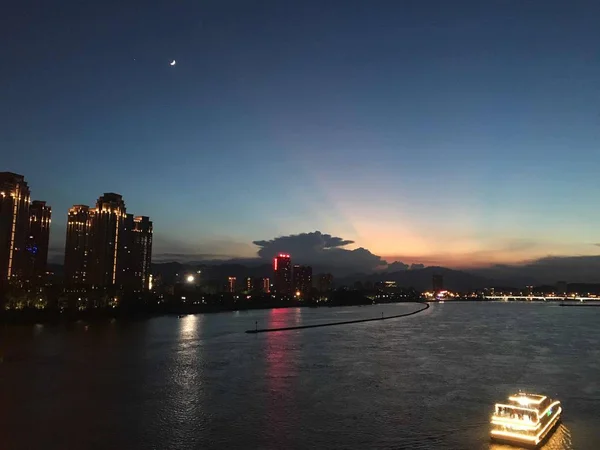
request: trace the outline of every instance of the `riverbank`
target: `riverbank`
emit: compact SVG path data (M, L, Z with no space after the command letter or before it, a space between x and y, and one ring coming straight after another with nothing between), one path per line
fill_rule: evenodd
M81 311L66 310L62 311L52 310L11 310L0 312L0 324L7 325L28 325L43 324L54 325L74 323L81 321L91 323L105 322L115 319L119 320L136 321L165 316L181 316L197 314L213 314L243 311L298 308L309 308L313 309L355 306L359 307L377 304L384 305L398 303L413 303L413 300L398 302L350 304L340 303L333 304L329 303L285 303L271 302L266 304L232 305L228 307L208 305L141 305L134 307L100 308Z
M332 308L352 306L358 307L376 305L385 305L399 303L414 303L447 305L451 304L496 303L553 303L562 306L578 306L587 307L600 306L600 302L581 302L577 301L567 302L563 300L508 300L472 299L467 298L447 300L443 302L435 301L426 302L421 299L414 298L388 302L340 303L309 303L297 302L293 303L271 302L263 304L230 305L226 306L212 305L170 305L166 304L152 305L132 305L128 307L102 308L80 311L66 310L62 311L52 310L8 310L0 312L0 325L28 325L43 324L56 325L81 321L92 323L108 321L116 319L120 320L135 321L164 316L180 316L194 314L212 314L241 311L248 311L287 308ZM381 317L372 319L381 320Z

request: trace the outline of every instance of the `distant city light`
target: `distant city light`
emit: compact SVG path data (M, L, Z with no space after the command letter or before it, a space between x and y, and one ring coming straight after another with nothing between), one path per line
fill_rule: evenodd
M186 278L186 281L189 283L193 283L195 279L196 278L192 275L188 275Z

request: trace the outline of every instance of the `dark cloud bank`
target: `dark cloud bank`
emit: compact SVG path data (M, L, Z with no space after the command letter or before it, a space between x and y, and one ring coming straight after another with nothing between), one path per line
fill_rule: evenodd
M271 259L274 255L282 252L291 254L295 263L316 265L316 266L337 268L338 271L346 273L351 272L370 272L387 266L387 262L363 247L352 250L343 248L355 242L316 231L312 232L278 237L270 240L261 240L252 242L259 247L258 254L259 258L266 261Z
M318 231L277 237L269 240L258 240L253 242L258 248L258 258L228 259L227 263L256 265L270 263L274 255L282 252L291 254L295 263L313 265L315 272L330 271L337 276L346 276L354 274L389 273L420 270L426 267L422 264L406 264L400 261L389 263L365 248L350 249L344 248L355 242ZM600 256L550 256L522 264L510 265L499 265L466 271L481 278L508 283L514 285L553 283L562 280L573 283L600 282ZM183 262L214 263L224 263L225 261L215 255L189 255L172 254L168 255L156 255L155 261L176 260Z

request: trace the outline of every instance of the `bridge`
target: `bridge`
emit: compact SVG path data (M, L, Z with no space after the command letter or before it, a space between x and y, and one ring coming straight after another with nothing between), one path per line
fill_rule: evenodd
M594 297L572 296L554 296L522 295L484 295L483 298L491 300L516 301L581 301L579 302L588 301L600 301L600 298Z

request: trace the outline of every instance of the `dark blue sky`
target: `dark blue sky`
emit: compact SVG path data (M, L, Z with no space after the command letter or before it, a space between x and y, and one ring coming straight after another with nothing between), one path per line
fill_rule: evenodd
M131 212L151 216L155 224L155 252L247 256L257 254L251 241L316 230L349 239L379 255L409 262L441 263L454 266L516 261L548 255L597 254L600 187L600 5L599 1L367 1L341 0L86 2L67 0L59 2L18 0L5 5L0 21L0 127L1 169L25 174L35 197L50 201L54 211L52 245L62 247L67 208L76 203L92 204L105 191L121 192Z

